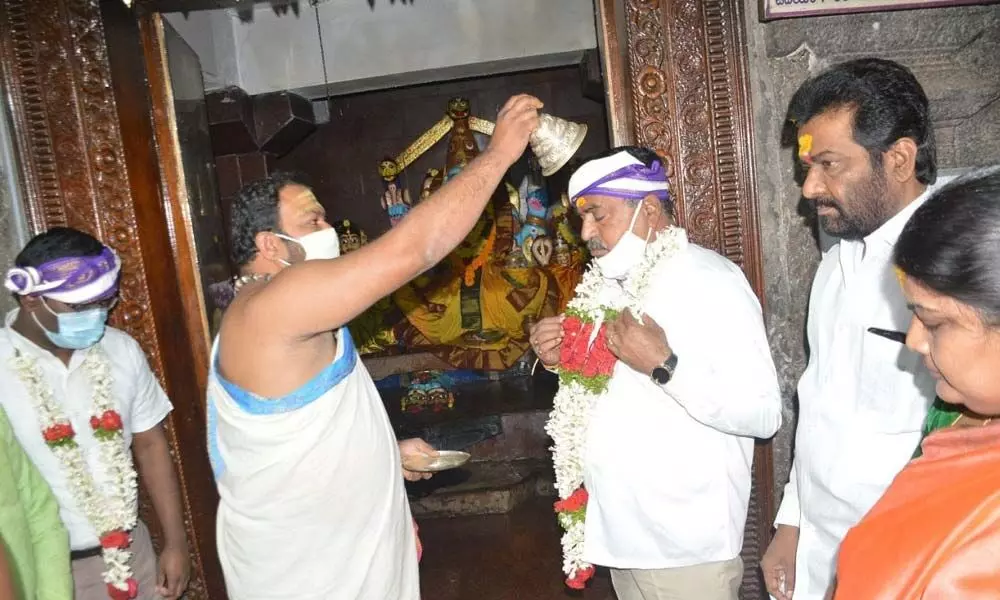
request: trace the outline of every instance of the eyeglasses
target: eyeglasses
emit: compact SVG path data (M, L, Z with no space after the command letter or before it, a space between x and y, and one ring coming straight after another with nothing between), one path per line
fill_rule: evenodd
M105 309L110 311L118 303L119 297L116 295L112 297L92 302L79 304L75 304L63 303L73 312L81 312L93 309Z

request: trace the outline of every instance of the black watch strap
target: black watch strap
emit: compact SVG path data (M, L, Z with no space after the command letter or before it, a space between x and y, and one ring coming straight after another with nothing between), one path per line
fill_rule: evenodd
M670 381L674 374L678 363L678 358L676 353L672 353L662 364L653 369L652 373L650 375L651 379L658 385L664 385Z

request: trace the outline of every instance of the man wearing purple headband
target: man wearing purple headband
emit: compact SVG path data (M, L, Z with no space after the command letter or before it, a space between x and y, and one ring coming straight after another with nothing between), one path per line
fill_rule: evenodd
M179 598L189 580L189 560L178 487L162 423L172 408L138 344L122 331L106 326L107 314L117 301L121 262L115 253L88 234L59 226L34 237L17 256L3 283L17 298L20 307L8 314L0 336L0 403L8 416L17 438L52 489L59 504L60 515L69 533L76 600ZM137 480L140 473L164 531L164 547L158 562L146 527L137 517Z
M582 564L609 566L619 600L685 599L696 600L736 600L744 571L740 557L750 492L754 439L771 437L781 423L780 393L757 299L740 269L722 256L689 242L683 229L674 225L672 200L662 159L646 148L620 147L583 164L569 180L569 195L582 220L582 235L595 259L591 269L570 305L579 316L587 303L573 304L585 293L602 306L613 306L615 296L623 297L617 317L607 323L597 320L591 338L594 346L603 342L617 360L604 390L590 406L581 456L583 485L589 495L585 516ZM531 330L531 341L541 361L552 370L571 363L562 352L566 316L540 320ZM550 421L550 434L559 429ZM573 333L565 327L568 343Z

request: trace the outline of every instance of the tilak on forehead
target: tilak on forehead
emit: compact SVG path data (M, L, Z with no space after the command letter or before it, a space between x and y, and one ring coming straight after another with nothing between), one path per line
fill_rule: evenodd
M812 164L812 159L811 153L813 142L813 138L811 134L804 134L798 137L798 155L800 160L807 164Z
M903 287L905 284L907 276L905 272L898 266L894 266L893 268L900 287Z
M65 257L52 260L37 267L11 267L5 275L4 288L18 295L36 295L70 304L83 304L102 300L112 297L117 292L121 261L115 252L105 246L100 254L93 256Z
M610 156L589 161L581 166L570 179L568 186L568 194L578 210L582 210L585 204L585 196L592 195L608 196L629 200L641 200L651 194L663 200L669 199L669 187L666 172L658 160L648 167L625 150Z
M312 207L314 206L321 206L312 190L306 188L306 190L297 195L293 198L296 202L300 202L304 206Z

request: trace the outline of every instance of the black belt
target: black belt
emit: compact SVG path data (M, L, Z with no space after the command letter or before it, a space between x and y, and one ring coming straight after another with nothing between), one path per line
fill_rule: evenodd
M71 561L81 560L98 556L102 554L102 546L97 546L92 548L81 550L75 550L71 551Z

